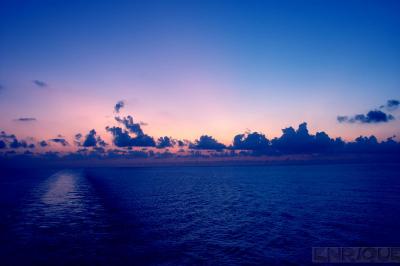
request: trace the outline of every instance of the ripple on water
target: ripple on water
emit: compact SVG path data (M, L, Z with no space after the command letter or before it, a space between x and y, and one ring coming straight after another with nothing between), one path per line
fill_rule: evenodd
M63 170L52 175L39 184L25 200L23 207L20 212L20 217L19 222L15 226L16 234L18 238L27 249L23 251L29 256L29 254L47 254L50 256L30 256L34 259L33 263L40 263L44 260L48 259L56 261L60 260L61 264L73 261L85 262L85 256L80 249L85 249L86 255L98 253L102 248L101 242L106 240L108 226L105 218L104 209L99 198L81 171L69 170Z

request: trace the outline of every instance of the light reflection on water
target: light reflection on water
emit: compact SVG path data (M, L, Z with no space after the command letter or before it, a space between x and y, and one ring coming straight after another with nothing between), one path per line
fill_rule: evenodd
M72 200L81 200L77 191L76 183L76 179L80 177L78 173L63 171L64 172L59 172L51 177L50 178L49 182L47 182L48 188L45 194L43 195L42 200L43 203L50 206L62 206L69 203Z
M101 243L105 238L107 225L104 212L105 212L100 200L84 175L82 171L63 170L56 173L45 180L34 189L29 197L26 199L25 206L21 211L20 221L16 226L17 235L24 246L30 247L27 253L33 253L46 254L46 257L34 256L38 264L50 259L54 255L53 261L63 257L71 263L79 261L83 263L86 256L92 257L91 261L102 247ZM85 248L85 253L80 252L80 249Z

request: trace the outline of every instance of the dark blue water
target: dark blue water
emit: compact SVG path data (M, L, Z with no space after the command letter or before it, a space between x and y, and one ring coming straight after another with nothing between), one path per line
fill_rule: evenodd
M102 168L88 169L31 169L2 171L0 182L0 247L1 265L244 265L307 265L311 263L311 246L400 246L400 165L338 165L215 167Z

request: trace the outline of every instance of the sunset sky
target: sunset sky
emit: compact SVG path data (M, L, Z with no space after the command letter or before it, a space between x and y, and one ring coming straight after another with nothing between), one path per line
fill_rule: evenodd
M93 128L108 142L112 138L104 127L116 124L114 106L120 99L126 103L120 115L132 115L136 122L145 122L141 129L155 138L162 136L193 140L204 134L209 134L225 144L231 144L234 135L248 131L264 132L269 138L280 136L282 127L295 126L306 120L311 132L324 130L331 136L351 140L360 135L374 135L381 139L400 134L399 109L389 111L394 118L382 123L339 123L336 116L351 116L378 109L390 114L384 107L389 99L400 99L400 1L143 1L30 1L2 0L0 6L0 129L22 138L33 137L38 140L52 138L60 134L70 140L77 133L86 133ZM34 118L34 121L17 121L21 118Z

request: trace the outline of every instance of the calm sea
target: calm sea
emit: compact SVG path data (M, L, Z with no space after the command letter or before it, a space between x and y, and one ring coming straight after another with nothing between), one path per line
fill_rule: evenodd
M338 165L249 166L235 167L175 167L129 168L55 169L25 169L0 171L0 265L244 265L311 265L311 246L400 246L400 165L345 164Z

